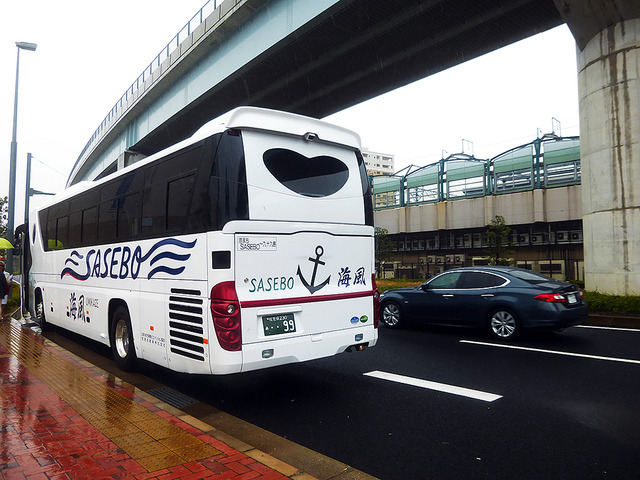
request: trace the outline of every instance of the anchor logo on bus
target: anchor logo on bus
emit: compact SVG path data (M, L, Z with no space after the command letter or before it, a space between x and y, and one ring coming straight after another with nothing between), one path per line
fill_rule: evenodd
M325 262L321 261L320 258L324 254L324 250L322 246L318 245L315 250L316 258L309 257L308 260L315 264L314 265L313 271L310 283L305 279L301 271L300 265L298 265L297 274L303 284L308 290L312 294L326 286L329 282L331 276L327 277L321 284L315 286L315 281L318 268L318 265L325 265Z

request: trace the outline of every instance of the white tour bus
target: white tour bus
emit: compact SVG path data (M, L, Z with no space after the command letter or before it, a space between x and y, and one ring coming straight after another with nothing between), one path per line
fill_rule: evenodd
M29 230L31 261L29 279L30 309L43 325L51 323L111 346L117 365L124 370L132 369L137 357L183 373L222 374L247 371L334 355L352 349L361 350L376 343L379 311L373 264L374 234L371 196L358 136L353 132L315 119L266 109L242 107L205 125L192 137L99 180L74 185L30 213Z

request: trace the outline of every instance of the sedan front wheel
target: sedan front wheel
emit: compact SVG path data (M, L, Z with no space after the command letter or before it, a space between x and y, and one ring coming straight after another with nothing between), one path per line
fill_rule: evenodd
M394 302L388 302L383 305L382 310L382 321L387 327L392 328L396 328L400 326L402 319L402 314L400 308L398 304Z
M514 314L508 310L502 309L494 311L489 320L490 333L497 339L504 340L514 338L519 332L519 324Z

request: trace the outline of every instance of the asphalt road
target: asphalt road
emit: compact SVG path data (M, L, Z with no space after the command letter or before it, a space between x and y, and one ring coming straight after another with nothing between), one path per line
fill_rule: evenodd
M397 331L381 328L379 345L368 350L295 365L224 377L197 377L175 374L153 367L144 368L144 375L158 376L163 383L190 396L265 429L384 480L399 479L552 479L640 479L640 330L575 327L562 333L531 336L512 344L500 344L474 332L427 328L415 328Z

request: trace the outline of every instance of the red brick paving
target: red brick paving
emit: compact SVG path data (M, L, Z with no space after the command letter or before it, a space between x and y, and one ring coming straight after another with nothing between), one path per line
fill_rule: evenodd
M20 330L20 345L37 342L39 347L28 351L29 356L45 348L134 401L217 449L222 453L209 458L149 472L73 409L11 353L0 339L0 480L112 480L125 479L148 480L185 480L218 479L241 480L248 479L271 480L286 479L287 477L234 449L143 399L130 390L102 376L91 368L80 364L73 356L47 343L39 336L13 322L10 326L5 321L0 326L0 334L7 342L7 330L16 338L16 329Z

